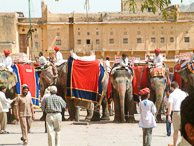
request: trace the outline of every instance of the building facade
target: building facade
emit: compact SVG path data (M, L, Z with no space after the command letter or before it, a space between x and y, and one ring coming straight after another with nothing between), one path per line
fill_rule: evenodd
M127 5L125 5L126 0L121 0L121 13L98 13L80 14L76 13L66 14L54 14L49 11L47 5L42 1L42 18L32 18L32 29L33 27L32 39L26 40L26 36L29 29L29 20L22 15L22 13L9 14L11 18L5 18L8 19L13 23L4 22L3 14L0 15L0 25L4 25L0 29L6 33L0 34L0 52L4 49L9 49L13 52L20 52L29 53L33 59L40 51L44 52L44 56L51 56L55 53L53 49L56 45L60 47L64 58L68 58L70 50L74 49L80 56L89 54L91 50L95 51L97 58L105 58L108 54L113 59L115 55L119 56L123 53L127 54L131 57L138 57L143 61L145 58L145 54L153 53L156 48L161 49L162 53L166 54L166 62L168 66L173 67L174 65L174 56L180 54L180 53L191 52L194 47L194 13L190 12L182 12L178 14L178 18L176 23L172 18L169 17L169 21L165 21L158 9L154 15L149 8L142 13L139 8L143 0L137 0L137 8L136 13L130 13ZM2 42L9 42L9 47L5 45L3 47ZM10 29L7 33L5 30ZM13 34L11 36L7 34Z

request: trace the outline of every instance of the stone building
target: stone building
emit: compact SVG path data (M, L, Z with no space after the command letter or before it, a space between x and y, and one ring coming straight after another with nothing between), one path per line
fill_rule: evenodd
M74 49L80 56L88 54L91 50L95 50L97 58L105 58L108 54L113 59L115 55L120 55L124 53L128 54L129 56L140 57L141 61L145 59L145 54L153 53L155 48L160 48L165 55L166 53L166 64L172 68L174 65L174 56L180 53L191 52L194 47L194 12L180 12L176 23L171 16L167 21L164 20L160 11L158 9L154 15L151 9L149 8L142 13L140 7L143 0L136 0L137 6L136 12L134 13L129 12L128 5L125 4L127 0L121 0L121 12L117 13L93 13L85 14L87 13L55 14L49 12L47 5L42 1L42 18L32 18L32 29L33 27L32 39L26 40L26 35L29 29L29 19L24 17L22 13L0 14L0 26L3 25L3 27L0 27L4 33L0 33L0 49L8 48L14 52L29 52L33 59L41 51L43 51L45 56L51 56L55 53L53 49L55 45L59 46L64 57L67 58L70 50Z

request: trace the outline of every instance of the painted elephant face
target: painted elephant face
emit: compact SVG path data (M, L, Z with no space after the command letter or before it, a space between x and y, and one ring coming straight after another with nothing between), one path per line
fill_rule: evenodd
M181 69L178 73L182 79L186 82L188 82L188 76L190 73L187 68L183 68L185 69Z

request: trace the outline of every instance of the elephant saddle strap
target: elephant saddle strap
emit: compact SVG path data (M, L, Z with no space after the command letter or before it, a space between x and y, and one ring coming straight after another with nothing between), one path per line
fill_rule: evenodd
M192 63L188 65L188 68L191 73L194 73L194 63Z
M150 72L151 77L155 77L160 76L161 77L165 77L165 75L166 69L164 68L152 68L151 67Z

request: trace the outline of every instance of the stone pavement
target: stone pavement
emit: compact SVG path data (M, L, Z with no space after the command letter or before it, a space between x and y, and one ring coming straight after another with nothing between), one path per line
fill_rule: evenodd
M117 124L112 122L113 118L112 116L110 121L90 122L89 125L73 125L72 122L66 121L62 123L61 140L61 146L142 146L142 129L138 127L138 123L133 124L125 123L121 124ZM48 146L47 139L48 138L46 133L44 133L44 122L38 120L42 113L38 110L35 115L36 119L32 124L31 132L29 135L29 142L28 146ZM7 129L11 134L0 135L0 146L18 146L22 145L22 141L20 141L21 134L21 130L19 125L12 125L8 124ZM173 137L166 137L166 124L158 124L156 128L153 129L152 146L166 146L173 141ZM81 119L84 119L85 111L82 111L81 114L82 115ZM136 115L136 116L138 120L138 115ZM179 142L180 140L180 134L179 136Z

